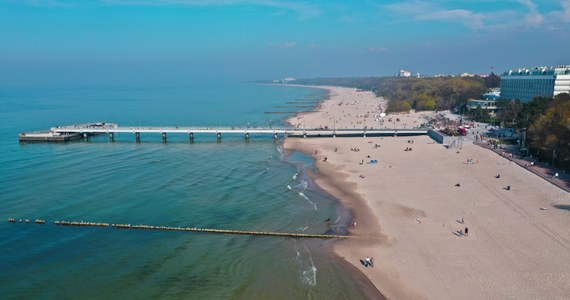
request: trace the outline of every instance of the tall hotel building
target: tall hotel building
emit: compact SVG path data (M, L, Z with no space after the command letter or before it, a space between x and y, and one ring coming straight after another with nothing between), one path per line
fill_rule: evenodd
M531 69L526 69L510 70L501 74L500 91L501 99L518 99L522 102L529 102L536 96L552 97L561 93L570 93L570 66L560 66L556 67L538 67Z

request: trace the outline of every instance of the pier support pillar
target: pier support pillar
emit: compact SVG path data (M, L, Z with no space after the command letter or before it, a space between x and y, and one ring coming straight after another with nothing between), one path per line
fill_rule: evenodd
M167 141L167 136L166 132L162 132L162 140L165 144Z
M366 131L364 131L363 136L364 137L366 137Z
M307 135L305 131L303 131L303 138L307 138Z
M88 139L88 134L87 133L83 133L83 137L86 142Z
M248 142L250 141L250 135L247 131L245 134L245 141Z
M336 138L336 131L333 131L333 138Z
M140 143L140 132L135 132L135 138L137 143Z
M279 140L279 137L277 132L274 132L274 140L277 141Z
M190 132L189 135L189 141L190 143L194 143L194 136L193 132Z
M110 142L114 142L114 133L112 132L109 133L109 138Z
M222 138L222 136L220 132L217 132L217 136L216 134L217 138L217 142L220 143Z
M394 137L397 137L397 131L394 132Z

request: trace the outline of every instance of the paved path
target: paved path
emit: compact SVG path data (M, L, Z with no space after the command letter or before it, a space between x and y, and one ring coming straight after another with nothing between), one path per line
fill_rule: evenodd
M518 150L511 148L500 148L496 149L485 141L483 142L476 142L474 144L490 150L506 158L547 181L552 184L570 193L570 175L561 170L544 163L535 161L535 160L529 157L521 158L520 153ZM555 172L559 174L558 178L552 177ZM531 162L535 162L534 166L530 166Z

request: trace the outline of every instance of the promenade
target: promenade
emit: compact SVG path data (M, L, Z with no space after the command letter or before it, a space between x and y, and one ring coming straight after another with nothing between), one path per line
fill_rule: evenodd
M512 147L500 148L495 149L493 146L486 142L478 142L473 144L480 146L493 152L524 168L530 172L550 183L570 193L570 175L561 170L554 167L546 163L536 161L530 157L522 157L520 152ZM557 178L553 175L558 173Z

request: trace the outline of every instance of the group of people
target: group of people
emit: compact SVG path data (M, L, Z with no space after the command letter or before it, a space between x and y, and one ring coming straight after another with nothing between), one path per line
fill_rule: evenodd
M469 158L466 160L466 164L478 164L478 159L476 160L472 159L474 158Z

